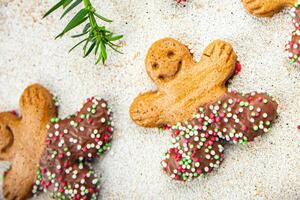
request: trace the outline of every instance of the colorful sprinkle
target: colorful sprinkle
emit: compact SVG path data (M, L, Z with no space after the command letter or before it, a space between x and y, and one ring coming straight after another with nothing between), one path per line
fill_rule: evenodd
M257 93L252 93L244 95L240 94L233 90L229 90L222 99L212 104L207 104L200 108L198 112L193 115L193 119L188 122L182 123L178 123L173 126L165 126L167 131L172 131L172 143L171 147L164 156L162 163L163 168L173 179L185 181L191 180L196 177L202 176L210 172L214 169L219 167L224 158L224 149L223 145L226 141L235 144L245 144L250 141L253 141L255 137L259 136L269 131L269 127L271 123L277 115L277 103L270 97L265 94Z
M74 115L62 120L55 118L51 118L51 124L47 125L48 136L46 140L47 146L43 154L39 164L39 168L36 181L32 191L35 196L39 191L49 192L51 198L62 200L66 199L81 200L96 199L99 191L100 181L93 169L91 164L94 160L105 152L110 149L113 131L112 114L110 108L104 100L92 97L88 99L79 112Z

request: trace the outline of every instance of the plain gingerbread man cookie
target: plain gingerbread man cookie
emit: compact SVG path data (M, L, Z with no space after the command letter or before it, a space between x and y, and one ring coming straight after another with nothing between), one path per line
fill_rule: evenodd
M213 41L205 50L199 62L195 62L187 47L175 40L170 38L165 38L154 43L149 50L145 61L147 73L157 86L157 91L146 92L136 97L130 108L130 117L139 125L145 127L158 127L165 124L173 124L185 121L189 119L199 106L209 101L216 100L225 94L227 90L225 86L226 81L231 77L234 72L237 57L230 44L220 40Z
M248 12L253 15L259 17L271 17L275 14L282 10L283 8L288 7L293 7L297 1L298 0L242 0L243 3Z
M52 117L56 117L56 109L52 94L45 88L37 84L27 87L20 99L20 109L22 116L19 117L10 112L0 113L0 159L3 161L7 161L11 163L11 169L5 173L3 188L4 196L7 200L18 199L25 199L29 197L36 177L37 166L45 146L46 130L46 126Z

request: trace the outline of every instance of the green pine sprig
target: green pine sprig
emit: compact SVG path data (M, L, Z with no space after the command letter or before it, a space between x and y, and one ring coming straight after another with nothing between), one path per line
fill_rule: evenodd
M106 29L106 27L98 25L96 18L109 23L113 21L106 18L97 13L95 8L91 4L90 0L61 0L51 8L43 17L43 19L61 7L64 11L60 19L66 16L68 13L81 4L83 4L83 8L71 19L64 29L60 34L56 36L56 39L63 37L67 33L78 26L85 22L87 22L80 34L74 35L73 34L72 38L76 38L83 37L83 39L68 51L70 52L77 47L83 43L84 58L94 52L95 56L97 56L96 63L97 65L101 60L104 64L107 58L107 48L109 47L115 51L121 53L118 49L120 46L114 43L119 40L124 36L122 35L116 35L111 31Z

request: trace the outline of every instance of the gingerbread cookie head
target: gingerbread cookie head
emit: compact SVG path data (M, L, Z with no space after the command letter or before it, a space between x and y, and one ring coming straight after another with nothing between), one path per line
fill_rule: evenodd
M146 127L158 127L164 124L174 124L178 122L183 122L189 119L191 115L195 112L199 105L217 98L223 95L226 91L225 82L234 74L236 59L236 55L230 44L220 40L213 41L205 50L198 64L193 59L189 51L182 43L170 38L165 38L154 43L147 54L146 62L146 70L150 77L155 83L158 89L157 91L143 93L137 97L132 104L130 110L130 116L137 124Z
M194 62L188 48L179 42L171 38L165 38L154 43L149 50L145 62L146 70L150 78L159 86L168 82L176 77L178 73L179 73L186 68L194 64Z
M293 7L293 5L298 1L296 0L242 0L243 3L248 12L253 15L259 17L271 17L275 14L282 10L283 8L288 7Z
M11 169L6 172L4 178L3 190L5 199L25 199L29 196L36 177L37 164L41 156L45 146L44 141L46 137L46 125L52 117L56 117L56 107L51 93L41 85L35 84L26 88L20 99L21 118L10 112L0 113L0 159L11 163Z

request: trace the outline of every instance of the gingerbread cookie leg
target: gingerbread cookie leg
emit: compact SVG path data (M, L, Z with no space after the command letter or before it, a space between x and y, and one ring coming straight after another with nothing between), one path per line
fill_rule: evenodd
M298 1L296 0L242 0L244 6L248 11L251 14L258 17L271 17L285 7L291 7Z
M51 118L56 116L56 108L54 104L53 97L46 89L39 85L35 84L28 87L24 92L20 100L20 109L23 117L16 119L16 117L11 114L2 114L5 118L4 123L1 124L5 126L0 135L6 136L10 141L5 142L7 148L5 150L1 155L5 158L9 158L8 161L11 162L11 169L5 172L3 188L4 196L7 200L14 199L25 199L30 196L32 187L36 176L37 165L45 145L44 143L46 136L46 125L50 120ZM11 146L7 147L8 142Z
M54 199L67 199L80 200L95 199L99 191L99 181L90 165L96 158L100 156L110 148L113 131L112 116L111 110L105 100L93 97L88 99L81 109L73 115L65 119L56 119L49 125L47 131L48 135L46 141L47 145L39 163L39 169L36 184L33 188L33 193L35 194L42 189L49 192L50 196Z

